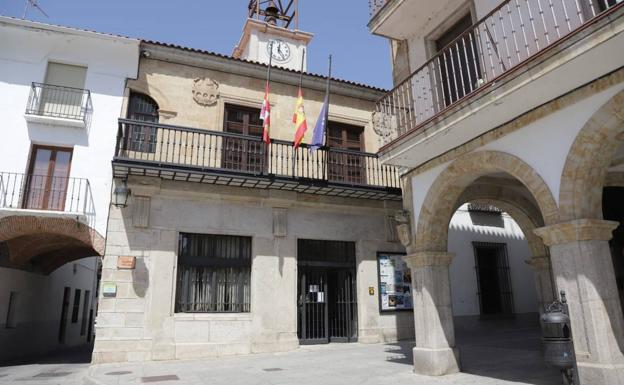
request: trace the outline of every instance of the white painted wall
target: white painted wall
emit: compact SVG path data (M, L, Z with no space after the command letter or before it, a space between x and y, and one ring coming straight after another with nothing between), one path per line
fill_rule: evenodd
M112 169L110 164L114 151L117 129L117 120L120 115L126 78L136 78L138 65L139 41L101 34L83 32L67 28L55 27L0 16L0 107L0 114L3 118L4 137L0 144L0 171L22 173L27 172L31 144L40 144L70 147L74 148L70 177L89 178L95 210L95 228L102 237L105 233L110 195ZM93 111L91 126L87 129L45 125L27 122L24 115L32 82L43 82L48 61L87 66L85 86L91 92Z
M97 262L95 256L76 261L65 265L58 269L48 276L39 275L18 270L0 267L0 347L0 361L25 356L32 356L42 354L59 348L79 345L87 342L88 326L88 310L87 314L87 328L84 335L80 335L83 312L85 291L90 290L90 297L88 308L95 311ZM63 298L65 286L71 288L70 303L66 325L66 335L65 344L60 344L58 339ZM10 295L11 291L18 293L15 317L17 323L15 328L7 328L6 322ZM71 323L71 316L74 297L76 288L81 290L79 317L76 323Z
M138 40L0 17L0 113L2 120L3 137L0 143L0 172L27 173L31 144L37 144L73 147L73 156L70 177L87 178L90 183L94 212L88 223L101 235L105 236L111 188L111 162L116 141L117 119L120 115L126 78L135 78L137 74L139 47ZM64 286L71 287L70 309L76 288L95 294L97 259L88 258L63 266L47 277L12 269L0 268L0 347L0 359L42 353L58 347L58 334ZM24 116L32 82L44 82L48 61L87 66L85 86L91 93L93 112L90 127L84 129L27 122ZM18 327L14 329L4 329L9 298L11 291L19 292L19 304L17 310ZM84 343L87 336L80 336L80 320L73 325L70 318L67 328L66 346ZM82 317L83 297L79 316Z
M506 244L513 297L515 313L536 313L538 309L537 299L533 273L525 261L531 257L528 245L521 230L515 221L507 214L503 212L502 219L503 227L475 225L467 209L467 205L462 205L454 215L451 221L449 233L448 250L456 255L450 267L451 288L453 312L454 316L480 315L477 279L475 268L475 257L472 242L481 242L502 243ZM474 213L472 215L480 216L484 214Z

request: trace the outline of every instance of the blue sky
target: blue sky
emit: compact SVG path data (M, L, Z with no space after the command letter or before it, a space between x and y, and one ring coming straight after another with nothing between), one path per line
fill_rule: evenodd
M225 54L230 54L238 41L246 15L248 0L98 0L39 0L39 5L48 13L49 19L31 8L27 14L28 19L45 22L178 44ZM331 53L333 57L333 76L385 88L391 87L391 67L389 46L385 39L371 35L366 26L369 17L367 0L300 0L300 29L316 34L308 49L308 68L310 72L325 73L327 68L327 56ZM0 0L0 14L8 16L21 17L24 9L25 0Z

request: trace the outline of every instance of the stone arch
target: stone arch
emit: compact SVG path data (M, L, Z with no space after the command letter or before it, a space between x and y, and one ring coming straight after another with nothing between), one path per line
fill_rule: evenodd
M105 240L98 232L85 224L71 218L19 215L0 218L0 242L5 242L8 247L8 262L10 266L44 273L48 274L64 264L81 258L93 256L102 256L104 252Z
M526 197L510 188L502 186L479 184L475 184L470 186L462 193L455 206L455 211L461 204L469 202L491 204L508 213L516 222L521 229L528 244L532 257L544 257L548 255L548 250L541 239L534 233L534 229L541 227L545 224L538 208Z
M607 170L618 148L624 139L622 135L624 131L624 91L620 91L590 117L575 139L566 159L561 179L559 202L561 221L567 221L577 219L602 219L602 190L607 178Z
M437 178L431 186L426 196L420 211L416 228L414 247L415 251L442 252L447 251L448 226L460 197L467 187L480 177L501 172L511 175L523 184L535 200L545 224L558 223L558 211L556 203L549 188L540 176L528 165L518 157L506 153L495 151L478 151L461 156L451 163Z
M159 115L164 119L170 118L173 113L174 110L168 96L164 93L157 87L152 85L144 85L138 82L134 81L128 85L130 92L134 92L143 94L148 96L154 100L158 106Z

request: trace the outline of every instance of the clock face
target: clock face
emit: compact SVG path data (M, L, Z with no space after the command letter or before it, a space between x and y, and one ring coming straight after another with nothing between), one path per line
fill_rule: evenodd
M291 53L289 45L285 42L281 40L270 40L267 48L267 52L272 56L273 60L280 62L285 62L289 60Z

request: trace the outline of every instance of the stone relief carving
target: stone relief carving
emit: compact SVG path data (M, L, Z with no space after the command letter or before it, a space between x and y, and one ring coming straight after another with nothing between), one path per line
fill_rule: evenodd
M412 238L411 236L410 215L409 211L405 210L401 210L396 212L394 216L395 221L399 224L396 227L399 240L404 247L408 247L411 243Z
M388 143L392 140L393 133L397 132L396 131L396 117L392 115L382 112L377 111L373 113L373 128L376 134L379 136L381 144L384 145Z
M194 101L202 106L210 106L216 104L219 96L219 84L213 80L206 78L195 78L192 91Z

